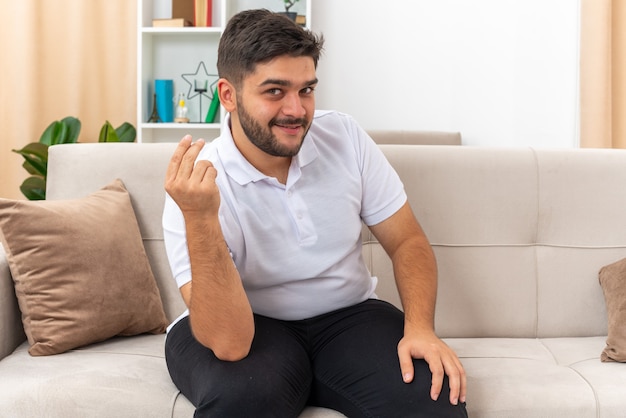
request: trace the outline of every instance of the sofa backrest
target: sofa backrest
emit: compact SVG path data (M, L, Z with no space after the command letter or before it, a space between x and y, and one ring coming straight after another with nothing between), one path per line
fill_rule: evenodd
M545 150L498 148L383 145L382 149L403 180L413 209L433 245L439 267L439 286L436 322L438 333L443 336L466 337L541 337L606 335L607 323L604 299L598 280L598 271L602 266L626 257L626 151L581 149ZM393 300L396 296L390 281L391 267L378 245L368 237L365 251L370 259L372 273L380 277L380 297Z
M606 150L553 150L397 145L380 146L403 180L413 209L432 243L438 260L439 286L436 323L439 334L448 337L511 337L588 336L606 334L606 313L597 274L601 267L626 256L626 151ZM61 199L85 196L117 178L122 179L131 195L148 255L161 292L167 316L172 319L182 312L184 306L170 272L162 240L161 219L164 195L163 184L165 170L176 143L141 144L102 144L70 144L51 147L48 171L48 199ZM398 304L390 261L370 234L364 231L364 256L370 271L379 278L378 296Z
M462 140L460 132L430 131L379 130L368 130L367 133L377 144L395 144L418 145L462 145Z

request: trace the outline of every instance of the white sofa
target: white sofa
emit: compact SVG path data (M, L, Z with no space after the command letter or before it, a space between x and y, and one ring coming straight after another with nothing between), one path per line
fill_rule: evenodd
M602 266L626 257L626 150L550 150L400 145L380 145L403 180L412 205L435 250L439 268L439 288L436 322L438 333L459 353L468 375L467 407L470 417L499 418L520 417L615 418L626 416L626 364L599 361L607 336L607 312L597 273ZM34 357L29 356L8 265L0 249L0 417L191 417L194 409L170 381L163 355L164 334L120 337L54 356ZM162 241L161 222L164 171L175 144L88 144L55 146L50 149L48 199L61 199L84 196L120 177L130 193L149 258L160 289L166 314L172 320L184 307L168 268ZM398 304L389 261L379 245L364 231L364 255L372 274L379 276L379 296ZM337 417L341 414L311 407L301 417Z

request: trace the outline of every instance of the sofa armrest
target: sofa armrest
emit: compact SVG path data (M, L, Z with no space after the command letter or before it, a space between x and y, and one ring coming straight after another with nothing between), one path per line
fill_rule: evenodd
M4 248L0 244L0 360L9 354L21 343L26 339L21 320L21 315L15 294L13 281L10 272Z

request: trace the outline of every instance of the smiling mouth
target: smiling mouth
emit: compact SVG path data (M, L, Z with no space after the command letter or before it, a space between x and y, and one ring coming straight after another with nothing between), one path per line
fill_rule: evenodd
M272 123L272 126L275 126L286 132L294 134L299 132L301 128L303 130L307 122L303 120L294 120L292 121L276 121Z
M281 125L277 124L274 126L276 126L283 129L290 130L297 130L301 128L303 126L301 125Z
M283 134L289 136L287 137L300 138L301 133L303 131L301 130L301 126L292 127L288 127L279 125L276 125L277 129L278 127Z

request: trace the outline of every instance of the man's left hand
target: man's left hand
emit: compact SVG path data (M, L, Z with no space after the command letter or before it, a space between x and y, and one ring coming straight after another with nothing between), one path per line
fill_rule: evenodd
M450 388L450 403L456 406L459 402L465 402L466 394L466 377L464 369L460 361L454 351L431 331L420 332L416 331L406 331L404 336L398 345L398 353L403 380L406 384L413 381L414 374L413 359L424 359L428 364L432 374L431 399L437 400L442 390L444 375L448 376Z

